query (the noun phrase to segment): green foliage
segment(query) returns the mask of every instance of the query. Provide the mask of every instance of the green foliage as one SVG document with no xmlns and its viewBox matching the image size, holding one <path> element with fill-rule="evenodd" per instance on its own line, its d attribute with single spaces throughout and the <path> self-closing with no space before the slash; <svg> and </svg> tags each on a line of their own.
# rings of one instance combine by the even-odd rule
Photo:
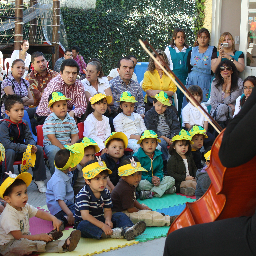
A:
<svg viewBox="0 0 256 256">
<path fill-rule="evenodd" d="M 203 4 L 204 0 L 199 1 L 191 0 L 131 0 L 127 1 L 119 0 L 97 0 L 95 9 L 88 10 L 64 8 L 61 10 L 66 30 L 69 46 L 77 45 L 80 49 L 80 52 L 84 57 L 87 62 L 92 58 L 98 58 L 102 61 L 104 69 L 104 73 L 108 74 L 109 70 L 117 66 L 117 62 L 121 56 L 130 55 L 135 55 L 139 61 L 148 61 L 149 57 L 139 44 L 138 39 L 147 40 L 156 49 L 160 49 L 164 50 L 166 46 L 170 44 L 172 32 L 176 27 L 183 28 L 186 32 L 188 45 L 193 45 L 195 39 L 193 33 L 199 29 L 202 25 L 203 20 L 198 6 L 203 10 Z"/>
<path fill-rule="evenodd" d="M 205 4 L 204 6 L 205 0 L 196 0 L 196 18 L 194 19 L 195 23 L 195 25 L 194 34 L 196 35 L 199 30 L 203 27 L 205 15 Z"/>
</svg>

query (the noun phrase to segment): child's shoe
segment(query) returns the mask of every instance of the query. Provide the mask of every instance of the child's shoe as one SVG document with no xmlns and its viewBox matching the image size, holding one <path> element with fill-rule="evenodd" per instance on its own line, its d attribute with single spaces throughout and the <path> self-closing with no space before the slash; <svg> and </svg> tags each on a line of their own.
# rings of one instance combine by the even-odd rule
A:
<svg viewBox="0 0 256 256">
<path fill-rule="evenodd" d="M 113 228 L 113 230 L 112 228 L 113 232 L 111 236 L 109 237 L 116 239 L 123 239 L 124 238 L 123 233 L 123 228 Z"/>
<path fill-rule="evenodd" d="M 153 198 L 153 192 L 149 191 L 141 191 L 140 194 L 140 200 L 149 199 Z"/>
<path fill-rule="evenodd" d="M 78 243 L 81 237 L 81 231 L 79 230 L 75 230 L 73 231 L 72 231 L 70 235 L 65 241 L 64 246 L 63 244 L 63 249 L 66 249 L 68 251 L 74 251 L 77 246 Z"/>
<path fill-rule="evenodd" d="M 188 196 L 194 196 L 195 194 L 195 189 L 191 187 L 187 187 L 187 188 L 182 187 L 181 189 L 180 187 L 180 193 Z"/>
<path fill-rule="evenodd" d="M 63 236 L 63 232 L 61 231 L 57 231 L 56 229 L 51 231 L 47 234 L 50 235 L 51 235 L 53 239 L 53 240 L 57 240 L 61 238 Z"/>
<path fill-rule="evenodd" d="M 146 227 L 146 223 L 144 221 L 140 221 L 138 222 L 134 225 L 131 227 L 127 227 L 129 228 L 124 229 L 124 238 L 128 241 L 133 240 L 136 236 L 140 235 L 145 231 Z"/>
<path fill-rule="evenodd" d="M 164 194 L 172 194 L 176 192 L 176 188 L 177 187 L 173 186 L 172 187 L 167 190 L 166 190 Z"/>
<path fill-rule="evenodd" d="M 39 192 L 44 193 L 46 193 L 47 189 L 45 185 L 44 181 L 35 181 L 33 182 L 37 185 Z"/>
<path fill-rule="evenodd" d="M 170 225 L 174 222 L 179 215 L 173 215 L 175 216 L 170 216 Z"/>
</svg>

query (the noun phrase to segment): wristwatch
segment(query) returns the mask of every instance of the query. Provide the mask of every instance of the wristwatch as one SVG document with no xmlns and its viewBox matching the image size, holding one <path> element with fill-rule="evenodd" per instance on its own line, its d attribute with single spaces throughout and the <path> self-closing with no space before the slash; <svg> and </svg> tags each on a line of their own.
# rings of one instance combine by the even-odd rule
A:
<svg viewBox="0 0 256 256">
<path fill-rule="evenodd" d="M 233 57 L 229 60 L 232 62 L 234 62 L 234 58 Z"/>
</svg>

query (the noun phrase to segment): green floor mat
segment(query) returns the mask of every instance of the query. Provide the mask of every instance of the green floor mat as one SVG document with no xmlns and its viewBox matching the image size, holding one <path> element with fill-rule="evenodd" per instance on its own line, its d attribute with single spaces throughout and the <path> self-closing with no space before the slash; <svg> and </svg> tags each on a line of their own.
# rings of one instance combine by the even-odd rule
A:
<svg viewBox="0 0 256 256">
<path fill-rule="evenodd" d="M 143 234 L 140 235 L 135 238 L 135 241 L 142 242 L 147 242 L 145 241 L 156 239 L 162 237 L 166 237 L 167 235 L 167 233 L 170 227 L 166 227 L 167 226 L 163 227 L 147 227 Z"/>
</svg>

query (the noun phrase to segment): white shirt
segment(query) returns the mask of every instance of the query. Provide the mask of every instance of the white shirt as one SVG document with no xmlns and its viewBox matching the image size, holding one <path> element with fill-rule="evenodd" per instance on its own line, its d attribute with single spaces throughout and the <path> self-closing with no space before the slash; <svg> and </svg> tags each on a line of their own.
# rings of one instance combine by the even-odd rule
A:
<svg viewBox="0 0 256 256">
<path fill-rule="evenodd" d="M 240 100 L 241 100 L 241 96 L 239 96 L 236 100 L 235 108 L 234 115 L 233 116 L 237 115 L 241 109 L 241 105 Z"/>
<path fill-rule="evenodd" d="M 0 216 L 0 245 L 3 245 L 15 239 L 10 233 L 12 231 L 20 230 L 21 231 L 23 235 L 30 235 L 29 228 L 29 218 L 34 217 L 36 214 L 38 210 L 32 206 L 28 204 L 27 204 L 23 207 L 21 211 L 18 211 L 14 208 L 8 204 L 7 204 L 4 210 Z"/>
<path fill-rule="evenodd" d="M 110 77 L 114 78 L 118 76 L 119 76 L 119 74 L 117 70 L 117 68 L 113 69 L 112 69 L 109 74 L 108 77 Z M 131 79 L 137 82 L 138 82 L 136 74 L 135 75 L 134 71 Z"/>
<path fill-rule="evenodd" d="M 11 61 L 10 66 L 12 66 L 13 61 L 17 59 L 20 59 L 19 55 L 19 51 L 21 50 L 14 50 L 11 56 Z M 31 62 L 31 56 L 30 54 L 26 52 L 25 64 L 25 68 L 26 67 L 28 68 Z M 25 70 L 25 72 L 23 76 L 24 80 L 27 75 L 29 70 Z"/>
<path fill-rule="evenodd" d="M 187 159 L 183 159 L 184 164 L 186 169 L 186 176 L 190 176 L 189 170 L 188 167 L 188 163 Z"/>
<path fill-rule="evenodd" d="M 98 78 L 98 83 L 99 81 L 98 87 L 98 91 L 96 91 L 96 89 L 92 86 L 91 86 L 89 81 L 86 78 L 81 81 L 82 85 L 83 84 L 85 91 L 89 92 L 92 98 L 95 94 L 101 93 L 103 94 L 107 94 L 105 92 L 106 89 L 110 88 L 109 82 L 107 78 L 108 77 L 101 77 L 103 78 Z"/>
<path fill-rule="evenodd" d="M 98 145 L 100 149 L 101 150 L 105 148 L 104 141 L 110 136 L 111 132 L 111 130 L 109 122 L 109 118 L 105 117 L 107 116 L 102 115 L 102 121 L 98 121 L 93 114 L 92 112 L 86 119 L 84 122 L 84 129 L 83 136 L 86 137 L 93 139 Z"/>
<path fill-rule="evenodd" d="M 183 120 L 182 126 L 184 127 L 186 123 L 190 124 L 191 126 L 195 125 L 199 125 L 203 127 L 205 121 L 208 121 L 200 111 L 189 102 L 183 109 L 182 112 L 182 122 Z M 208 112 L 207 108 L 204 103 L 201 103 L 201 106 Z"/>
<path fill-rule="evenodd" d="M 166 47 L 165 51 L 164 51 L 166 55 L 168 60 L 169 60 L 170 65 L 170 69 L 173 70 L 173 63 L 171 57 L 170 51 L 169 48 L 171 45 L 170 45 Z M 187 47 L 184 46 L 182 50 L 180 51 L 175 45 L 174 48 L 176 52 L 176 53 L 185 52 L 186 52 Z"/>
</svg>

